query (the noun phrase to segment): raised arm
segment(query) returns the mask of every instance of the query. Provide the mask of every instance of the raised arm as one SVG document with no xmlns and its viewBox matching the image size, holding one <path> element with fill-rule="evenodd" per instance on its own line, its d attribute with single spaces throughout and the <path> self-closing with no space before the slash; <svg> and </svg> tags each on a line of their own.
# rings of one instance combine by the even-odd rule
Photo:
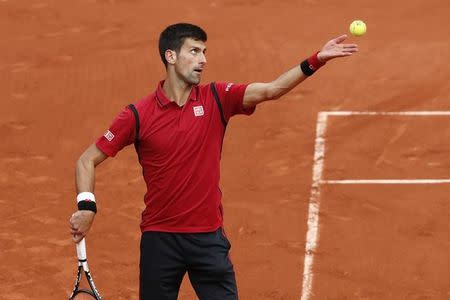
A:
<svg viewBox="0 0 450 300">
<path fill-rule="evenodd" d="M 89 199 L 89 192 L 93 195 L 95 183 L 95 167 L 105 160 L 108 156 L 98 149 L 96 145 L 92 144 L 79 158 L 76 164 L 76 186 L 77 194 L 82 196 L 87 195 Z M 95 211 L 84 209 L 79 204 L 79 210 L 72 215 L 69 221 L 72 236 L 75 242 L 79 242 L 88 232 L 93 222 L 95 215 Z"/>
<path fill-rule="evenodd" d="M 245 92 L 243 102 L 244 108 L 249 108 L 255 106 L 260 103 L 269 100 L 274 100 L 279 98 L 283 95 L 287 93 L 313 73 L 316 70 L 328 61 L 335 58 L 349 56 L 358 51 L 357 44 L 343 44 L 343 42 L 347 37 L 347 35 L 342 35 L 327 42 L 320 51 L 309 58 L 302 63 L 303 65 L 297 65 L 284 73 L 272 82 L 264 83 L 253 83 L 249 84 Z"/>
</svg>

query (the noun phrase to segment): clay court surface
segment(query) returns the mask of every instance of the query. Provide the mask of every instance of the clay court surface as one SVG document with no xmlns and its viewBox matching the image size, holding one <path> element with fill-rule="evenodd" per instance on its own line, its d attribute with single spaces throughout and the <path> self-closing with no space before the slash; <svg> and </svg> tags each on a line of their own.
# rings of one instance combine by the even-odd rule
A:
<svg viewBox="0 0 450 300">
<path fill-rule="evenodd" d="M 447 0 L 409 1 L 362 0 L 358 8 L 354 1 L 267 1 L 259 0 L 172 1 L 112 0 L 108 1 L 0 0 L 0 132 L 2 139 L 0 146 L 0 300 L 67 299 L 74 281 L 76 268 L 75 248 L 69 235 L 68 220 L 75 208 L 74 165 L 81 152 L 107 129 L 114 116 L 126 105 L 150 93 L 165 73 L 157 52 L 158 35 L 168 24 L 183 21 L 199 24 L 208 32 L 208 66 L 202 82 L 217 81 L 246 82 L 271 80 L 306 57 L 330 39 L 346 32 L 351 21 L 360 18 L 368 24 L 368 34 L 347 41 L 359 43 L 360 52 L 352 57 L 331 62 L 316 74 L 279 101 L 261 105 L 252 117 L 234 117 L 227 130 L 222 159 L 222 185 L 226 230 L 233 244 L 232 251 L 241 299 L 327 299 L 450 299 L 450 184 L 440 180 L 450 179 L 450 115 L 433 116 L 365 115 L 329 116 L 326 125 L 324 154 L 317 160 L 316 133 L 319 112 L 328 111 L 361 111 L 384 112 L 417 111 L 450 111 L 450 4 Z M 87 240 L 89 261 L 94 278 L 105 299 L 138 299 L 138 260 L 140 212 L 143 208 L 144 185 L 133 146 L 98 167 L 96 190 L 100 210 Z M 306 251 L 310 200 L 321 206 L 316 217 L 319 226 L 314 251 Z M 312 279 L 310 289 L 303 291 L 305 252 L 312 260 L 311 271 L 306 277 Z M 189 282 L 185 281 L 178 299 L 196 299 Z M 314 179 L 314 166 L 323 162 L 320 182 Z M 392 183 L 362 183 L 357 180 L 384 180 Z M 433 184 L 414 180 L 437 180 Z M 407 183 L 394 180 L 412 180 Z"/>
</svg>

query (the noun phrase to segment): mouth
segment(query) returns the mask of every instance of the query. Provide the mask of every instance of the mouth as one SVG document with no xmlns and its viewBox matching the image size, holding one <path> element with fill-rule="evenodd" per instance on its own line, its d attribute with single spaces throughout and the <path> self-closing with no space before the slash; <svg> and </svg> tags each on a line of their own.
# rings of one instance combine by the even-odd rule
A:
<svg viewBox="0 0 450 300">
<path fill-rule="evenodd" d="M 193 70 L 195 71 L 193 72 L 200 74 L 204 71 L 203 70 L 202 68 L 197 68 Z"/>
</svg>

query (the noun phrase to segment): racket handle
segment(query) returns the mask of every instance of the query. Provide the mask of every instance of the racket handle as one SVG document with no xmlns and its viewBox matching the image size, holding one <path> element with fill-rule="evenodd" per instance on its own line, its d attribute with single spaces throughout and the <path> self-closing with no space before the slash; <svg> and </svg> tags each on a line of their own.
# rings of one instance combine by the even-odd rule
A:
<svg viewBox="0 0 450 300">
<path fill-rule="evenodd" d="M 86 248 L 85 238 L 84 237 L 81 241 L 76 244 L 76 247 L 78 259 L 80 261 L 85 261 L 87 259 Z"/>
</svg>

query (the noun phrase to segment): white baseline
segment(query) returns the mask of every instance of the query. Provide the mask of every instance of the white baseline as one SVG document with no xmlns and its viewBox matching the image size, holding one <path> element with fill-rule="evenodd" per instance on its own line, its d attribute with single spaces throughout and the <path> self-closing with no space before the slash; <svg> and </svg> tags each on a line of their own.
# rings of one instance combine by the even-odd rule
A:
<svg viewBox="0 0 450 300">
<path fill-rule="evenodd" d="M 365 184 L 369 185 L 374 184 L 445 184 L 450 183 L 450 179 L 349 179 L 345 180 L 321 180 L 320 183 L 323 184 Z"/>
</svg>

